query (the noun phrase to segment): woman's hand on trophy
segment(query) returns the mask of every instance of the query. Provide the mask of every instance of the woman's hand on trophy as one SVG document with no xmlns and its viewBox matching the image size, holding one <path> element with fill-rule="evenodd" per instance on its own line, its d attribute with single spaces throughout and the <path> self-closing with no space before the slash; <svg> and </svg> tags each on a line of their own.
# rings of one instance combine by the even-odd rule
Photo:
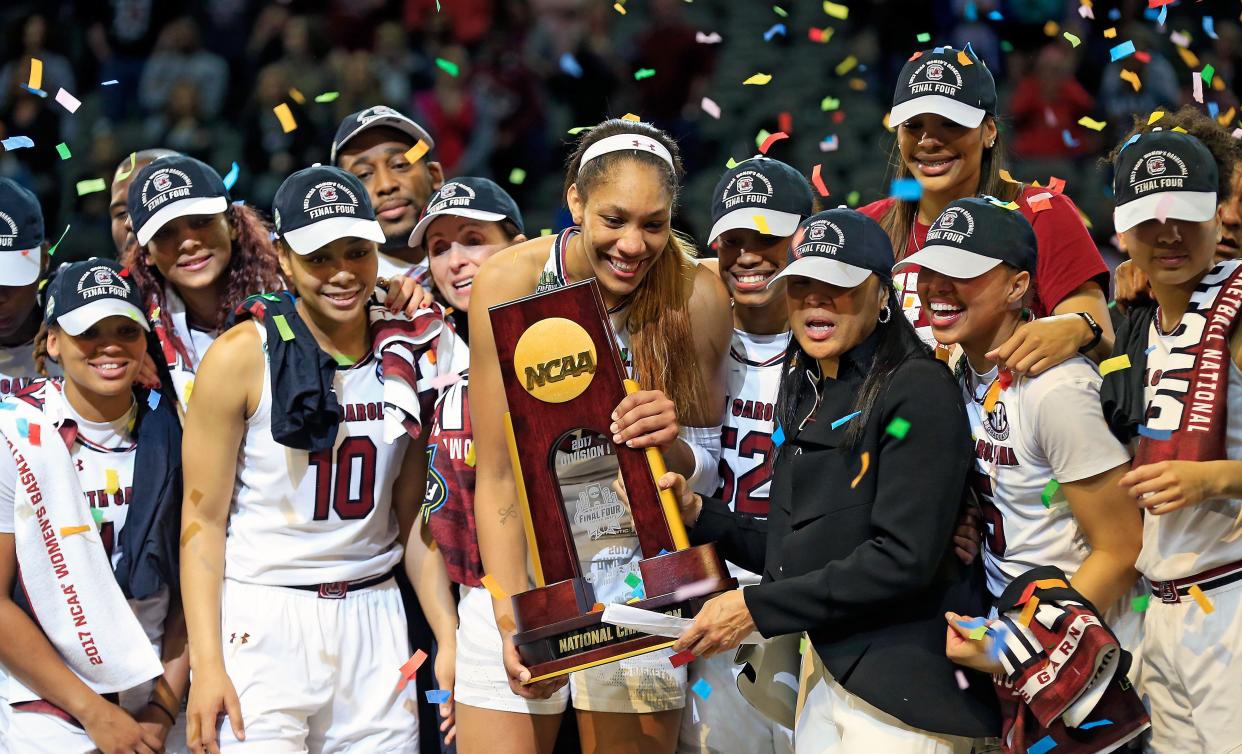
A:
<svg viewBox="0 0 1242 754">
<path fill-rule="evenodd" d="M 612 413 L 613 422 L 610 427 L 613 442 L 637 449 L 656 447 L 666 452 L 678 438 L 679 428 L 675 404 L 660 390 L 640 390 L 625 397 Z"/>
<path fill-rule="evenodd" d="M 733 590 L 712 598 L 705 604 L 691 624 L 673 646 L 675 652 L 690 651 L 698 657 L 709 656 L 736 648 L 749 635 L 757 629 L 741 590 Z"/>
<path fill-rule="evenodd" d="M 511 636 L 503 636 L 503 660 L 511 690 L 519 696 L 530 699 L 545 699 L 567 684 L 569 679 L 568 675 L 528 684 L 531 674 L 528 668 L 524 666 Z"/>
<path fill-rule="evenodd" d="M 693 492 L 683 475 L 672 472 L 667 472 L 657 480 L 657 485 L 660 490 L 671 490 L 677 502 L 683 522 L 687 527 L 693 527 L 697 521 L 702 510 L 703 501 L 701 496 Z"/>
</svg>

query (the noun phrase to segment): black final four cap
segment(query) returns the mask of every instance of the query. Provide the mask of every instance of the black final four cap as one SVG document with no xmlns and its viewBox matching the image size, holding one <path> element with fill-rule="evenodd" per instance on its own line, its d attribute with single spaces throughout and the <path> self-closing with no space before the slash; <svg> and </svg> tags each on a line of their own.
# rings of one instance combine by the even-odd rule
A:
<svg viewBox="0 0 1242 754">
<path fill-rule="evenodd" d="M 44 241 L 44 226 L 40 203 L 32 192 L 8 178 L 0 178 L 0 286 L 25 286 L 34 283 L 38 278 L 42 268 L 42 245 Z"/>
<path fill-rule="evenodd" d="M 789 276 L 807 277 L 840 287 L 853 288 L 860 284 L 873 272 L 883 280 L 891 280 L 894 257 L 890 238 L 877 222 L 855 210 L 838 208 L 815 214 L 803 221 L 793 233 L 786 267 L 767 284 Z"/>
<path fill-rule="evenodd" d="M 172 220 L 189 215 L 211 215 L 225 212 L 229 205 L 229 195 L 221 177 L 213 168 L 194 158 L 178 154 L 157 159 L 139 170 L 128 188 L 127 207 L 137 241 L 141 245 L 148 243 L 158 230 Z"/>
<path fill-rule="evenodd" d="M 1152 219 L 1172 219 L 1203 223 L 1216 215 L 1218 171 L 1215 159 L 1204 144 L 1190 134 L 1161 130 L 1141 134 L 1134 142 L 1123 148 L 1116 160 L 1113 184 L 1116 205 L 1114 213 L 1115 227 L 1118 232 L 1124 232 L 1145 221 Z"/>
<path fill-rule="evenodd" d="M 412 119 L 390 107 L 382 105 L 376 105 L 346 116 L 339 125 L 331 147 L 330 162 L 336 164 L 341 150 L 347 142 L 369 128 L 388 127 L 403 133 L 410 137 L 410 145 L 416 144 L 420 140 L 425 141 L 429 149 L 434 147 L 434 141 L 426 129 Z"/>
<path fill-rule="evenodd" d="M 792 236 L 799 223 L 812 212 L 813 198 L 807 180 L 799 171 L 783 162 L 763 156 L 755 156 L 736 165 L 725 173 L 715 187 L 712 197 L 712 227 L 707 241 L 712 244 L 724 231 L 740 228 L 761 229 L 756 217 L 762 218 L 769 235 L 784 237 Z"/>
<path fill-rule="evenodd" d="M 984 274 L 1003 262 L 1034 275 L 1037 264 L 1037 241 L 1031 224 L 1019 211 L 1007 209 L 1000 202 L 989 198 L 971 197 L 951 201 L 930 227 L 924 247 L 901 261 L 893 268 L 896 273 L 911 265 L 928 268 L 955 279 L 971 279 Z"/>
<path fill-rule="evenodd" d="M 997 102 L 995 81 L 987 67 L 968 46 L 964 51 L 949 47 L 941 47 L 916 53 L 907 62 L 900 73 L 888 122 L 894 126 L 915 116 L 930 113 L 939 115 L 959 124 L 971 128 L 977 128 L 987 114 L 995 114 Z"/>
<path fill-rule="evenodd" d="M 112 260 L 95 258 L 62 266 L 52 278 L 46 289 L 45 321 L 48 325 L 55 324 L 72 336 L 77 336 L 105 318 L 112 316 L 123 316 L 134 320 L 145 330 L 150 331 L 146 318 L 142 316 L 140 296 L 127 271 L 118 263 Z"/>
<path fill-rule="evenodd" d="M 523 219 L 517 204 L 509 194 L 492 180 L 480 177 L 459 177 L 445 183 L 429 199 L 423 214 L 408 240 L 408 245 L 412 248 L 420 246 L 429 225 L 438 217 L 445 215 L 454 215 L 488 222 L 511 221 L 522 231 Z"/>
<path fill-rule="evenodd" d="M 385 239 L 366 190 L 353 174 L 335 167 L 318 165 L 292 173 L 278 188 L 273 201 L 273 214 L 276 233 L 299 255 L 309 254 L 339 238 L 355 237 L 383 243 Z"/>
</svg>

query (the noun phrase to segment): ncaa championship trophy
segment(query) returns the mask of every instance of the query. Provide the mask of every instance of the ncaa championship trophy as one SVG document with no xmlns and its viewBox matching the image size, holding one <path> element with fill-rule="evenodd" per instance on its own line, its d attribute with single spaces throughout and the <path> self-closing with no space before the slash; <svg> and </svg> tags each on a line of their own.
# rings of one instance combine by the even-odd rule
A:
<svg viewBox="0 0 1242 754">
<path fill-rule="evenodd" d="M 685 618 L 693 617 L 709 597 L 738 586 L 712 545 L 690 547 L 675 499 L 654 482 L 666 469 L 658 449 L 637 450 L 611 443 L 611 412 L 638 385 L 626 379 L 613 331 L 595 280 L 589 280 L 490 308 L 490 314 L 509 410 L 505 420 L 509 446 L 537 587 L 513 596 L 517 649 L 534 682 L 670 646 L 673 640 L 602 623 L 592 581 L 585 577 L 579 561 L 607 555 L 609 537 L 638 537 L 643 559 L 638 562 L 643 594 L 632 606 Z M 629 518 L 612 485 L 620 474 L 629 498 Z M 580 553 L 575 546 L 574 527 L 588 535 L 592 553 Z M 677 589 L 693 584 L 696 596 L 678 598 Z M 638 580 L 631 574 L 625 582 L 633 588 Z M 567 512 L 567 503 L 576 506 L 573 518 Z"/>
</svg>

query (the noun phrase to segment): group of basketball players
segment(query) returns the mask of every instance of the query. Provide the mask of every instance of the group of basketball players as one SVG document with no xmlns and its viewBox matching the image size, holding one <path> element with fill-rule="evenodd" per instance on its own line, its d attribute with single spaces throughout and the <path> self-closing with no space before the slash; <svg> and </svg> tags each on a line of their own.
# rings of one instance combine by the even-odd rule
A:
<svg viewBox="0 0 1242 754">
<path fill-rule="evenodd" d="M 744 589 L 710 600 L 675 647 L 533 683 L 514 646 L 510 595 L 529 589 L 527 541 L 503 426 L 506 405 L 488 307 L 582 280 L 598 282 L 628 373 L 642 387 L 615 407 L 611 438 L 580 438 L 608 457 L 616 444 L 661 450 L 670 471 L 657 482 L 674 493 L 689 525 L 710 511 L 759 532 L 803 450 L 847 458 L 851 474 L 920 478 L 922 467 L 888 468 L 844 438 L 878 396 L 866 394 L 811 447 L 801 439 L 845 358 L 872 358 L 877 324 L 906 331 L 952 370 L 973 445 L 972 484 L 938 550 L 985 574 L 990 613 L 971 617 L 958 601 L 939 624 L 939 658 L 1011 683 L 1048 659 L 1031 624 L 1060 619 L 1007 613 L 1010 587 L 1038 567 L 1055 566 L 1067 592 L 1038 593 L 1098 612 L 1147 711 L 1108 742 L 1075 733 L 1104 692 L 1082 688 L 1037 722 L 1062 749 L 1101 751 L 1128 743 L 1158 752 L 1225 752 L 1242 745 L 1232 708 L 1242 684 L 1242 336 L 1233 322 L 1242 303 L 1234 142 L 1214 121 L 1189 109 L 1142 120 L 1111 157 L 1128 301 L 1110 310 L 1108 270 L 1062 185 L 1021 185 L 1006 176 L 992 74 L 969 49 L 916 52 L 901 73 L 892 109 L 896 177 L 917 181 L 919 197 L 820 212 L 828 197 L 793 166 L 759 155 L 725 171 L 711 197 L 710 260 L 671 226 L 684 174 L 675 139 L 642 121 L 610 119 L 581 134 L 567 166 L 563 194 L 573 227 L 528 240 L 517 201 L 491 179 L 443 176 L 431 134 L 403 113 L 376 105 L 344 119 L 326 163 L 293 172 L 277 190 L 270 220 L 230 194 L 218 172 L 196 159 L 159 149 L 131 154 L 112 179 L 112 225 L 119 263 L 102 258 L 56 267 L 37 200 L 14 182 L 0 178 L 0 426 L 8 452 L 0 453 L 0 752 L 418 752 L 417 688 L 398 576 L 408 579 L 435 638 L 434 671 L 442 734 L 462 752 L 551 753 L 571 699 L 583 752 L 969 752 L 986 744 L 919 722 L 841 670 L 803 676 L 795 725 L 762 714 L 739 693 L 733 650 L 756 626 L 764 582 L 826 578 L 822 572 L 760 574 L 730 563 Z M 625 506 L 578 516 L 565 495 L 582 570 L 600 603 L 629 601 L 642 550 Z M 903 547 L 902 516 L 880 516 L 878 492 L 867 546 L 886 553 Z M 799 500 L 782 520 L 795 529 L 834 510 Z M 1008 714 L 1000 746 L 1021 752 L 1033 743 Z M 784 426 L 790 391 L 814 403 L 799 426 Z M 902 420 L 878 444 L 930 430 Z M 562 482 L 595 470 L 586 459 L 558 471 Z M 875 617 L 920 594 L 874 605 Z M 812 636 L 825 627 L 781 621 Z M 896 689 L 920 678 L 880 679 Z"/>
</svg>

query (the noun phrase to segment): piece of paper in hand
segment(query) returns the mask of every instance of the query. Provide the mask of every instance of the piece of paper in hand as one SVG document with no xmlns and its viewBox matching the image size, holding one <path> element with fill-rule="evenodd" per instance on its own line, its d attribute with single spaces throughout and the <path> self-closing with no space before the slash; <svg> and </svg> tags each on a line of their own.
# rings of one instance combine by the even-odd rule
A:
<svg viewBox="0 0 1242 754">
<path fill-rule="evenodd" d="M 656 636 L 671 638 L 679 638 L 694 621 L 688 618 L 680 618 L 653 611 L 645 610 L 622 604 L 610 604 L 605 606 L 602 616 L 603 622 Z M 756 630 L 742 640 L 741 644 L 757 644 L 763 642 L 763 638 Z"/>
</svg>

